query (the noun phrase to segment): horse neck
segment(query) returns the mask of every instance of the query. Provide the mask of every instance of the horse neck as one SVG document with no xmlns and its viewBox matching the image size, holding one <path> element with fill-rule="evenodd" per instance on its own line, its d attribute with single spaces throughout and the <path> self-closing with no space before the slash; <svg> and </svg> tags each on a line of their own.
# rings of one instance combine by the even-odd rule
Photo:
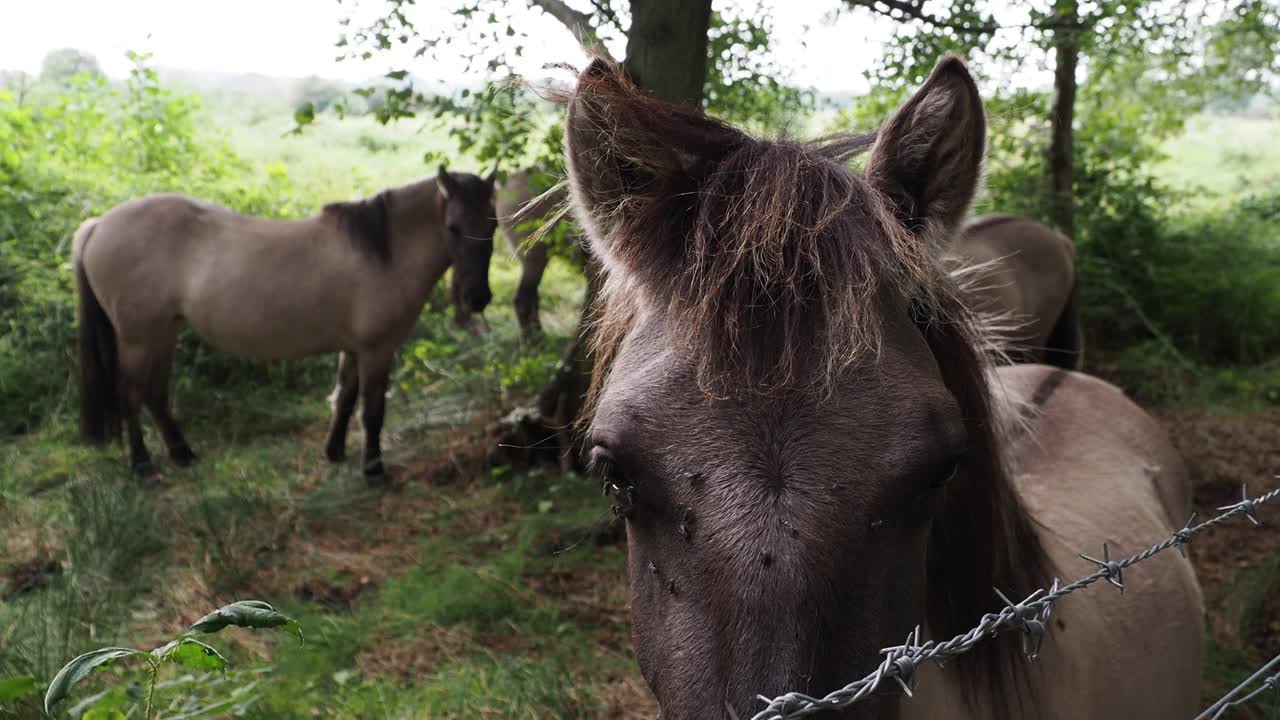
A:
<svg viewBox="0 0 1280 720">
<path fill-rule="evenodd" d="M 394 274 L 401 280 L 401 286 L 414 300 L 423 302 L 450 266 L 451 262 L 444 230 L 444 220 L 435 198 L 431 197 L 425 201 L 409 206 L 405 211 L 394 214 L 391 220 L 391 262 Z"/>
</svg>

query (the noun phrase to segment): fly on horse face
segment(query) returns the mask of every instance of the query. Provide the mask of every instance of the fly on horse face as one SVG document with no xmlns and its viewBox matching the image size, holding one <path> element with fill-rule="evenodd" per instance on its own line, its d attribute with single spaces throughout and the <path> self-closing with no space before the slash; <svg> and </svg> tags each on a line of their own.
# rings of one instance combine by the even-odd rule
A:
<svg viewBox="0 0 1280 720">
<path fill-rule="evenodd" d="M 748 717 L 768 698 L 795 690 L 818 697 L 866 674 L 918 624 L 928 638 L 949 638 L 1003 607 L 993 588 L 1017 598 L 1092 568 L 1076 556 L 1106 542 L 1114 549 L 1134 549 L 1169 536 L 1187 517 L 1191 495 L 1183 464 L 1157 424 L 1112 386 L 1084 375 L 1045 366 L 987 367 L 981 334 L 941 259 L 967 212 L 978 183 L 986 136 L 982 102 L 965 64 L 948 56 L 876 135 L 805 143 L 758 140 L 694 110 L 651 100 L 608 63 L 594 61 L 567 96 L 566 149 L 574 208 L 607 272 L 595 338 L 598 363 L 590 422 L 591 461 L 626 521 L 634 648 L 665 720 Z M 1188 718 L 1199 697 L 1202 601 L 1190 561 L 1170 553 L 1127 579 L 1124 592 L 1074 593 L 1060 604 L 1037 661 L 1023 659 L 1015 633 L 980 645 L 942 670 L 920 668 L 914 700 L 888 692 L 820 718 Z M 843 161 L 861 149 L 869 152 L 864 172 L 855 175 Z"/>
<path fill-rule="evenodd" d="M 365 435 L 364 473 L 372 484 L 384 480 L 380 441 L 389 371 L 397 349 L 414 327 L 431 289 L 452 266 L 465 304 L 478 313 L 491 301 L 488 272 L 496 223 L 493 204 L 494 178 L 447 172 L 442 165 L 436 176 L 359 200 L 326 205 L 320 215 L 297 221 L 275 221 L 243 216 L 211 204 L 174 194 L 155 195 L 125 203 L 81 225 L 74 238 L 73 258 L 78 289 L 82 435 L 99 444 L 118 435 L 122 420 L 127 430 L 132 465 L 139 474 L 151 473 L 150 455 L 143 441 L 139 412 L 144 404 L 150 411 L 176 464 L 187 465 L 195 458 L 169 408 L 169 382 L 174 350 L 183 322 L 215 348 L 253 359 L 287 359 L 340 351 L 337 394 L 325 452 L 330 461 L 343 460 L 348 424 L 359 398 Z"/>
<path fill-rule="evenodd" d="M 1008 215 L 991 215 L 974 219 L 959 232 L 948 255 L 962 266 L 961 273 L 965 275 L 963 293 L 973 309 L 990 315 L 1011 327 L 1008 333 L 1011 346 L 1007 353 L 1014 361 L 1039 362 L 1068 369 L 1080 369 L 1083 351 L 1083 336 L 1078 320 L 1075 298 L 1075 268 L 1074 247 L 1070 238 L 1035 220 Z"/>
</svg>

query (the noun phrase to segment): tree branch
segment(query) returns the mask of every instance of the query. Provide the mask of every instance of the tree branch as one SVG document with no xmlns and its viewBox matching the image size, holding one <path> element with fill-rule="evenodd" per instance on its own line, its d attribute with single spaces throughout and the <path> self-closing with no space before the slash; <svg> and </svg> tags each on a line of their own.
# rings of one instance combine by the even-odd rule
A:
<svg viewBox="0 0 1280 720">
<path fill-rule="evenodd" d="M 990 34 L 1002 28 L 998 24 L 990 23 L 976 26 L 939 17 L 924 11 L 922 2 L 915 0 L 846 0 L 852 6 L 862 7 L 896 20 L 902 20 L 904 16 L 932 25 L 970 34 Z"/>
<path fill-rule="evenodd" d="M 937 16 L 924 11 L 921 0 L 845 0 L 850 7 L 861 7 L 883 16 L 899 21 L 910 19 L 919 21 L 935 27 L 945 28 L 971 35 L 988 35 L 1003 29 L 1080 30 L 1085 29 L 1090 24 L 1079 18 L 1056 19 L 1048 22 L 1011 25 L 1001 25 L 992 21 L 976 25 Z"/>
<path fill-rule="evenodd" d="M 599 38 L 595 27 L 592 22 L 590 15 L 576 10 L 566 4 L 561 0 L 528 0 L 531 7 L 536 7 L 542 10 L 557 20 L 568 29 L 585 49 L 612 62 L 617 62 Z"/>
</svg>

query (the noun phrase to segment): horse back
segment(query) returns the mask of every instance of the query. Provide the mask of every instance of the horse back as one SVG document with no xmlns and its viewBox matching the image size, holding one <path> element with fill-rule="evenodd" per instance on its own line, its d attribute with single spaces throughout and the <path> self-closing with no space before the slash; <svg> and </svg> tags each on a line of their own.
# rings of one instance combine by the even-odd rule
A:
<svg viewBox="0 0 1280 720">
<path fill-rule="evenodd" d="M 275 221 L 240 215 L 217 205 L 174 194 L 148 196 L 118 205 L 97 220 L 92 239 L 83 250 L 85 269 L 117 329 L 129 340 L 147 344 L 168 343 L 177 332 L 176 320 L 183 317 L 202 337 L 221 349 L 251 357 L 286 358 L 338 349 L 356 342 L 352 319 L 354 298 L 369 295 L 358 287 L 367 267 L 356 251 L 318 218 L 296 221 Z"/>
<path fill-rule="evenodd" d="M 981 267 L 966 288 L 970 303 L 981 311 L 1006 316 L 1025 325 L 1018 338 L 1040 354 L 1061 314 L 1067 310 L 1075 283 L 1074 248 L 1072 241 L 1064 235 L 1035 220 L 1007 215 L 977 217 L 958 235 L 950 251 L 951 256 L 967 267 Z"/>
<path fill-rule="evenodd" d="M 981 261 L 989 261 L 1004 257 L 1039 282 L 1069 287 L 1074 279 L 1074 244 L 1067 236 L 1035 220 L 1007 215 L 993 215 L 974 219 L 958 236 L 952 249 L 955 254 Z"/>
</svg>

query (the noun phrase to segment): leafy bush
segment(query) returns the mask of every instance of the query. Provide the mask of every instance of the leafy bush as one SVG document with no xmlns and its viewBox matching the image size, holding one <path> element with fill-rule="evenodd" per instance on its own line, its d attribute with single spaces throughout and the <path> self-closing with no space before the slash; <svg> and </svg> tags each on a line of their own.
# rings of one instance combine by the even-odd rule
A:
<svg viewBox="0 0 1280 720">
<path fill-rule="evenodd" d="M 1149 124 L 1135 123 L 1128 115 L 1136 111 L 1122 102 L 1090 103 L 1078 121 L 1074 145 L 1075 234 L 1080 305 L 1091 350 L 1118 351 L 1154 338 L 1165 348 L 1161 354 L 1185 365 L 1257 364 L 1272 358 L 1280 344 L 1280 193 L 1248 196 L 1220 210 L 1181 202 L 1186 198 L 1153 175 L 1152 167 L 1162 158 L 1157 144 L 1163 135 L 1143 134 Z M 1046 136 L 1047 97 L 1029 95 L 992 103 L 992 141 L 986 186 L 988 198 L 978 209 L 1024 215 L 1049 222 L 1046 157 L 1039 139 Z"/>
</svg>

